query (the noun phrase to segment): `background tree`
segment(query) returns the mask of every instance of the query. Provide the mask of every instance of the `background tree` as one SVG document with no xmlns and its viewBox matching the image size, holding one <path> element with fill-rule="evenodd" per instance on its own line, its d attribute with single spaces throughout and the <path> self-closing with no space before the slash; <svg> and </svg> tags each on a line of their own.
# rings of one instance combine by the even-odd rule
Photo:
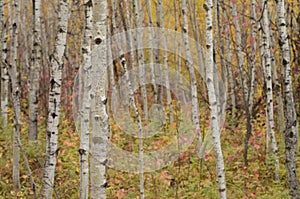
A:
<svg viewBox="0 0 300 199">
<path fill-rule="evenodd" d="M 40 10 L 41 6 L 41 1 L 39 0 L 34 0 L 33 3 L 33 39 L 32 56 L 32 60 L 30 70 L 30 74 L 28 79 L 29 93 L 29 133 L 28 138 L 30 141 L 37 140 L 38 132 L 38 109 L 39 89 L 39 77 L 41 61 L 41 30 L 40 32 L 41 26 L 40 20 L 41 18 L 41 14 Z"/>
</svg>

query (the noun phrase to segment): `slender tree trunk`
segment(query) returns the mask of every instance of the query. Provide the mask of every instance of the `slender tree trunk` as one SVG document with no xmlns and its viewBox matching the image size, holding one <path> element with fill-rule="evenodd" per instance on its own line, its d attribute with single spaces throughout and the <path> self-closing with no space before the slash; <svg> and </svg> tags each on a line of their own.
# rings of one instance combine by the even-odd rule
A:
<svg viewBox="0 0 300 199">
<path fill-rule="evenodd" d="M 218 111 L 217 100 L 215 92 L 213 70 L 214 72 L 213 49 L 214 49 L 213 44 L 213 35 L 212 12 L 213 4 L 212 0 L 206 0 L 204 7 L 206 11 L 206 48 L 207 46 L 206 53 L 206 80 L 208 92 L 209 101 L 211 114 L 211 127 L 215 153 L 217 161 L 217 165 L 216 169 L 218 186 L 219 198 L 224 199 L 226 198 L 226 189 L 225 172 L 224 163 L 221 146 L 220 135 L 220 129 L 218 115 Z"/>
<path fill-rule="evenodd" d="M 183 24 L 183 29 L 184 43 L 186 52 L 187 60 L 187 64 L 189 72 L 190 78 L 191 87 L 192 105 L 192 119 L 196 134 L 197 144 L 197 154 L 199 159 L 201 159 L 203 154 L 202 138 L 200 132 L 199 113 L 198 101 L 197 84 L 196 76 L 194 70 L 193 61 L 190 49 L 189 43 L 188 26 L 187 9 L 186 0 L 182 0 L 182 4 Z"/>
<path fill-rule="evenodd" d="M 92 30 L 93 26 L 92 21 L 93 14 L 92 5 L 92 0 L 87 0 L 84 2 L 85 8 L 85 26 L 83 42 L 82 47 L 82 55 L 83 57 L 82 66 L 84 74 L 83 88 L 83 96 L 82 111 L 81 124 L 80 147 L 79 151 L 80 159 L 80 199 L 88 199 L 89 193 L 89 152 L 90 122 L 89 117 L 90 119 L 91 102 L 90 104 L 91 74 L 91 70 L 92 66 L 91 59 L 91 52 Z"/>
<path fill-rule="evenodd" d="M 140 198 L 145 198 L 144 191 L 144 183 L 143 166 L 144 162 L 143 161 L 143 150 L 141 150 L 143 147 L 143 133 L 142 135 L 143 129 L 142 124 L 141 117 L 135 102 L 134 93 L 133 87 L 129 78 L 129 76 L 126 62 L 125 57 L 122 57 L 121 59 L 121 63 L 123 67 L 126 80 L 128 88 L 129 100 L 133 108 L 133 110 L 135 114 L 138 121 L 138 127 L 139 135 L 138 136 L 140 140 L 139 145 L 139 155 L 140 171 L 139 169 L 140 177 Z"/>
<path fill-rule="evenodd" d="M 154 49 L 150 49 L 150 62 L 151 78 L 151 82 L 153 87 L 154 99 L 157 99 L 157 88 L 155 78 L 155 71 L 153 62 L 154 60 Z M 148 0 L 146 2 L 147 4 L 148 20 L 149 25 L 148 26 L 152 28 L 153 26 L 152 14 L 151 9 L 151 2 L 152 1 Z M 153 40 L 155 36 L 154 31 L 151 31 L 149 34 L 149 41 L 153 41 Z"/>
<path fill-rule="evenodd" d="M 67 42 L 66 38 L 67 34 L 68 22 L 68 12 L 69 0 L 59 0 L 58 27 L 58 31 L 55 43 L 55 48 L 53 54 L 50 58 L 50 79 L 49 83 L 50 87 L 49 92 L 48 117 L 47 125 L 46 144 L 46 155 L 45 160 L 44 171 L 42 181 L 42 185 L 41 194 L 42 198 L 52 198 L 54 183 L 55 170 L 57 157 L 59 151 L 58 144 L 58 129 L 61 111 L 61 92 L 62 76 L 63 58 L 65 49 Z"/>
<path fill-rule="evenodd" d="M 107 186 L 106 177 L 106 164 L 108 160 L 107 153 L 108 142 L 109 136 L 109 119 L 108 115 L 106 111 L 107 101 L 107 68 L 106 64 L 107 56 L 107 49 L 105 49 L 101 46 L 103 41 L 107 38 L 107 17 L 108 13 L 107 8 L 107 0 L 101 0 L 93 2 L 93 36 L 94 42 L 92 57 L 92 68 L 93 78 L 94 82 L 92 86 L 92 108 L 91 112 L 92 116 L 92 133 L 91 148 L 90 169 L 91 191 L 91 199 L 106 199 L 106 190 Z"/>
<path fill-rule="evenodd" d="M 285 107 L 284 108 L 286 121 L 285 138 L 285 145 L 286 165 L 286 169 L 288 185 L 291 198 L 300 198 L 299 189 L 299 184 L 297 176 L 296 167 L 295 151 L 298 144 L 298 138 L 297 119 L 294 100 L 292 85 L 292 80 L 290 62 L 290 47 L 286 28 L 285 9 L 285 0 L 276 0 L 277 8 L 277 25 L 279 32 L 279 45 L 281 49 L 281 59 L 282 67 L 283 75 L 282 73 L 283 94 Z"/>
<path fill-rule="evenodd" d="M 18 77 L 17 64 L 18 55 L 17 57 L 18 42 L 18 38 L 20 10 L 19 4 L 17 0 L 14 0 L 12 6 L 12 15 L 11 32 L 12 36 L 11 41 L 11 62 L 8 66 L 8 73 L 9 73 L 12 85 L 12 97 L 14 113 L 14 126 L 13 159 L 13 180 L 14 190 L 17 191 L 21 188 L 20 182 L 20 147 L 19 142 L 21 130 L 21 112 L 20 101 L 21 91 Z"/>
<path fill-rule="evenodd" d="M 227 67 L 228 80 L 230 89 L 229 88 L 230 92 L 231 108 L 232 117 L 234 118 L 236 111 L 236 105 L 235 86 L 235 81 L 233 76 L 232 59 L 231 55 L 232 53 L 230 45 L 230 36 L 231 32 L 230 29 L 230 25 L 228 21 L 227 23 L 225 23 L 224 31 L 225 37 L 225 44 L 226 48 L 225 51 L 226 51 Z M 224 4 L 222 4 L 223 13 L 225 11 Z M 227 21 L 229 17 L 227 15 L 226 19 Z M 225 57 L 225 52 L 224 54 Z"/>
<path fill-rule="evenodd" d="M 0 59 L 1 63 L 0 62 L 1 68 L 1 73 L 0 71 L 1 77 L 1 89 L 0 87 L 1 95 L 1 103 L 0 101 L 1 107 L 1 116 L 3 119 L 3 126 L 6 127 L 7 125 L 7 121 L 8 117 L 7 113 L 8 109 L 8 87 L 9 77 L 7 69 L 7 64 L 9 63 L 5 63 L 5 61 L 7 58 L 7 30 L 6 32 L 7 23 L 5 23 L 4 11 L 5 3 L 4 5 L 4 0 L 1 0 L 0 4 L 1 8 L 0 12 L 1 12 L 1 37 L 1 55 Z"/>
<path fill-rule="evenodd" d="M 219 46 L 220 46 L 219 52 L 221 61 L 221 78 L 218 82 L 219 88 L 219 121 L 221 128 L 225 122 L 226 110 L 227 99 L 228 87 L 228 83 L 227 85 L 228 79 L 227 66 L 225 58 L 225 43 L 222 34 L 224 31 L 221 20 L 223 15 L 223 13 L 221 9 L 221 1 L 216 1 L 215 6 L 217 7 L 216 12 L 217 17 L 216 21 L 218 29 Z"/>
<path fill-rule="evenodd" d="M 244 108 L 246 112 L 247 122 L 247 130 L 245 139 L 244 154 L 244 163 L 247 167 L 248 163 L 248 157 L 247 159 L 248 153 L 248 143 L 252 132 L 251 119 L 251 113 L 249 112 L 248 101 L 248 91 L 249 93 L 248 87 L 246 71 L 245 67 L 243 51 L 242 46 L 242 36 L 238 19 L 239 17 L 238 13 L 237 12 L 237 2 L 233 0 L 232 5 L 232 11 L 234 19 L 234 23 L 236 39 L 236 44 L 237 52 L 236 50 L 238 61 L 238 66 L 240 73 L 241 80 L 242 96 Z"/>
<path fill-rule="evenodd" d="M 173 111 L 172 101 L 170 89 L 169 74 L 168 56 L 168 52 L 166 51 L 164 51 L 163 54 L 163 58 L 164 68 L 163 72 L 164 76 L 164 80 L 163 82 L 165 83 L 167 98 L 167 106 L 169 109 L 169 116 L 170 124 L 172 124 L 174 122 Z M 161 30 L 162 36 L 163 49 L 167 49 L 167 45 L 165 36 L 164 31 L 164 21 L 162 17 L 162 15 L 160 15 L 161 19 L 160 20 L 162 28 Z M 159 0 L 158 2 L 160 13 L 162 9 L 162 0 Z"/>
<path fill-rule="evenodd" d="M 263 69 L 266 88 L 266 105 L 267 129 L 267 133 L 269 136 L 271 142 L 271 146 L 275 163 L 274 162 L 275 168 L 275 179 L 279 181 L 279 161 L 277 155 L 278 150 L 275 135 L 275 131 L 273 100 L 272 74 L 271 62 L 270 45 L 270 29 L 269 29 L 268 2 L 264 0 L 262 0 L 262 4 L 264 8 L 263 17 L 263 24 L 262 28 L 263 32 L 263 50 L 262 59 L 264 59 Z"/>
<path fill-rule="evenodd" d="M 145 117 L 145 121 L 147 125 L 148 121 L 148 111 L 147 96 L 144 77 L 145 79 L 144 58 L 143 48 L 142 41 L 142 34 L 138 29 L 136 32 L 136 44 L 138 47 L 137 53 L 138 55 L 138 65 L 139 79 L 139 83 L 141 90 L 141 95 L 143 99 L 143 109 Z M 140 188 L 140 198 L 143 199 L 145 198 L 144 187 L 144 167 L 143 142 L 144 136 L 143 134 L 141 122 L 141 118 L 138 119 L 139 125 L 139 162 Z M 140 15 L 140 14 L 142 10 L 141 6 L 141 2 L 137 0 L 133 1 L 134 12 L 136 24 L 136 28 L 142 28 L 142 15 Z M 135 109 L 136 115 L 140 117 L 141 116 L 137 114 L 139 113 Z M 147 128 L 144 129 L 147 130 Z"/>
<path fill-rule="evenodd" d="M 252 18 L 251 23 L 251 39 L 250 37 L 251 45 L 250 65 L 250 81 L 249 92 L 248 101 L 249 109 L 251 120 L 251 125 L 252 127 L 253 113 L 252 115 L 253 109 L 254 98 L 255 88 L 255 80 L 256 76 L 255 75 L 256 71 L 257 57 L 256 59 L 257 47 L 257 24 L 256 19 L 257 21 L 256 12 L 256 2 L 255 0 L 251 0 L 251 14 Z"/>
<path fill-rule="evenodd" d="M 33 40 L 32 55 L 32 61 L 30 69 L 30 74 L 28 79 L 29 89 L 29 134 L 28 138 L 30 142 L 31 141 L 37 140 L 38 136 L 38 110 L 39 88 L 39 76 L 41 60 L 41 33 L 40 29 L 41 25 L 40 21 L 41 15 L 41 1 L 39 0 L 34 0 L 33 3 L 33 36 L 34 42 Z"/>
<path fill-rule="evenodd" d="M 139 79 L 139 83 L 141 90 L 141 95 L 143 99 L 143 104 L 144 120 L 147 125 L 149 119 L 148 112 L 147 92 L 145 82 L 145 69 L 144 65 L 145 60 L 144 56 L 142 40 L 142 33 L 138 30 L 135 32 L 137 33 L 136 38 L 136 43 L 139 49 L 137 50 L 138 58 L 138 63 Z M 133 4 L 135 16 L 136 26 L 136 28 L 142 28 L 143 26 L 143 15 L 140 13 L 143 13 L 142 9 L 141 2 L 137 0 L 135 0 Z M 144 129 L 147 130 L 147 127 Z M 157 1 L 159 2 L 161 0 Z"/>
</svg>

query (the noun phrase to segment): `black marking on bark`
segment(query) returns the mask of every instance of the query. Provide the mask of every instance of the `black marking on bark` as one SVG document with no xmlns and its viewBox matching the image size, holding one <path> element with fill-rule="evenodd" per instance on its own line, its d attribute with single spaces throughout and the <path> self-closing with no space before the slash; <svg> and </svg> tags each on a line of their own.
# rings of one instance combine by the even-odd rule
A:
<svg viewBox="0 0 300 199">
<path fill-rule="evenodd" d="M 102 39 L 100 37 L 96 37 L 95 40 L 94 40 L 97 45 L 100 45 L 102 43 Z"/>
<path fill-rule="evenodd" d="M 79 149 L 78 151 L 80 155 L 81 155 L 85 154 L 86 150 L 82 149 Z"/>
<path fill-rule="evenodd" d="M 107 99 L 106 97 L 103 101 L 102 99 L 102 102 L 105 106 L 107 103 Z"/>
<path fill-rule="evenodd" d="M 210 9 L 209 8 L 205 2 L 203 5 L 203 9 L 204 8 L 206 12 Z"/>
<path fill-rule="evenodd" d="M 283 65 L 287 65 L 288 63 L 289 62 L 285 59 L 283 59 L 282 62 Z"/>
</svg>

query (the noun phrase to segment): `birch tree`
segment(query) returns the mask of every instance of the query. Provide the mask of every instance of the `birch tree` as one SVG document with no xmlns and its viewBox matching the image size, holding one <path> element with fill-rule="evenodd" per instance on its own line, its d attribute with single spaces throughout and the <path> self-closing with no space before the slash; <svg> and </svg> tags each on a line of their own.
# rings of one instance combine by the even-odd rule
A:
<svg viewBox="0 0 300 199">
<path fill-rule="evenodd" d="M 193 61 L 190 49 L 189 43 L 188 26 L 187 9 L 186 0 L 182 0 L 182 5 L 183 25 L 183 36 L 186 53 L 187 59 L 187 64 L 189 72 L 190 78 L 191 87 L 192 105 L 192 119 L 196 134 L 197 144 L 197 152 L 198 158 L 201 158 L 203 152 L 202 149 L 202 138 L 200 132 L 200 126 L 198 114 L 199 114 L 198 100 L 197 87 L 197 83 L 196 76 L 194 70 Z"/>
<path fill-rule="evenodd" d="M 286 167 L 287 179 L 289 189 L 289 193 L 292 198 L 300 198 L 299 189 L 299 184 L 297 176 L 296 167 L 295 151 L 298 144 L 298 138 L 297 119 L 294 100 L 292 85 L 292 81 L 290 61 L 291 61 L 290 54 L 290 47 L 288 39 L 285 15 L 285 0 L 276 0 L 277 20 L 277 25 L 279 32 L 279 44 L 281 51 L 282 77 L 283 90 L 284 104 L 285 104 L 284 109 L 286 121 L 286 127 L 284 132 L 285 144 Z"/>
<path fill-rule="evenodd" d="M 45 159 L 44 170 L 42 180 L 42 185 L 41 194 L 42 198 L 52 198 L 54 183 L 55 170 L 57 157 L 59 151 L 58 144 L 58 130 L 59 122 L 61 111 L 61 92 L 62 76 L 63 58 L 67 40 L 66 39 L 68 26 L 69 6 L 69 0 L 59 0 L 58 25 L 58 30 L 55 42 L 55 46 L 54 51 L 50 58 L 50 77 L 49 84 L 50 86 L 49 93 L 48 114 L 46 138 L 46 155 Z"/>
<path fill-rule="evenodd" d="M 138 121 L 138 125 L 139 149 L 139 163 L 140 185 L 140 199 L 145 198 L 144 191 L 144 170 L 143 165 L 144 167 L 143 154 L 143 131 L 142 122 L 140 114 L 136 105 L 136 102 L 134 96 L 134 92 L 133 87 L 130 80 L 128 71 L 125 57 L 122 57 L 121 59 L 121 63 L 123 67 L 127 85 L 128 89 L 129 100 Z"/>
<path fill-rule="evenodd" d="M 153 86 L 154 99 L 157 99 L 157 88 L 155 78 L 155 73 L 153 61 L 154 59 L 154 49 L 150 49 L 150 57 L 149 55 L 150 62 L 151 78 L 152 88 Z M 149 0 L 146 1 L 147 6 L 148 20 L 148 26 L 152 28 L 153 27 L 153 22 L 151 8 L 151 1 Z M 149 40 L 150 42 L 153 41 L 155 34 L 153 30 L 151 29 L 149 33 Z"/>
<path fill-rule="evenodd" d="M 142 40 L 142 36 L 141 29 L 139 29 L 143 27 L 143 19 L 141 2 L 137 0 L 134 0 L 133 3 L 134 12 L 136 25 L 136 28 L 139 28 L 136 31 L 136 45 L 137 45 L 139 49 L 137 50 L 138 58 L 138 63 L 139 79 L 139 83 L 141 91 L 141 95 L 143 100 L 143 104 L 144 118 L 145 122 L 148 123 L 149 116 L 148 115 L 148 107 L 147 92 L 145 82 L 145 69 L 144 65 L 145 61 L 143 49 Z M 146 130 L 148 129 L 146 128 L 145 128 Z"/>
<path fill-rule="evenodd" d="M 7 25 L 5 22 L 4 12 L 4 8 L 5 4 L 4 5 L 4 0 L 1 0 L 0 4 L 1 26 L 1 54 L 0 58 L 1 70 L 0 72 L 1 76 L 1 84 L 0 82 L 1 87 L 0 89 L 1 95 L 1 103 L 0 101 L 1 107 L 1 116 L 3 119 L 3 124 L 5 128 L 7 125 L 7 121 L 8 117 L 7 113 L 8 107 L 8 87 L 9 77 L 7 69 L 7 64 L 9 63 L 5 62 L 5 61 L 8 55 L 7 54 L 7 33 L 6 29 Z"/>
<path fill-rule="evenodd" d="M 224 199 L 226 198 L 226 188 L 225 173 L 224 162 L 222 152 L 220 137 L 220 129 L 218 115 L 218 105 L 216 96 L 215 92 L 214 81 L 214 74 L 213 76 L 214 71 L 213 48 L 213 25 L 212 12 L 213 4 L 212 0 L 206 0 L 204 7 L 206 11 L 206 81 L 210 108 L 211 114 L 210 112 L 211 126 L 212 134 L 214 149 L 217 161 L 216 169 L 218 186 L 219 198 Z"/>
<path fill-rule="evenodd" d="M 173 115 L 173 111 L 171 93 L 170 89 L 169 74 L 168 56 L 168 52 L 164 50 L 163 54 L 164 70 L 163 70 L 165 77 L 165 83 L 167 99 L 167 106 L 169 109 L 169 114 L 170 124 L 172 124 L 174 120 Z M 162 28 L 161 30 L 163 46 L 164 49 L 167 49 L 167 40 L 164 33 L 164 22 L 163 18 L 160 19 Z M 162 7 L 162 0 L 159 0 L 158 3 L 158 8 L 160 11 L 161 13 Z M 160 16 L 161 18 L 163 16 L 161 14 Z M 151 51 L 152 53 L 152 50 Z"/>
<path fill-rule="evenodd" d="M 91 154 L 90 163 L 91 197 L 93 199 L 106 199 L 106 189 L 107 185 L 106 178 L 107 149 L 107 147 L 109 136 L 109 119 L 106 111 L 107 99 L 106 91 L 107 77 L 106 61 L 107 55 L 107 49 L 101 48 L 102 42 L 106 39 L 107 35 L 107 0 L 102 0 L 93 2 L 93 32 L 92 36 L 94 41 L 93 46 L 94 50 L 92 56 L 92 68 L 93 78 L 94 82 L 92 86 L 92 104 L 91 108 L 92 120 L 92 127 Z"/>
<path fill-rule="evenodd" d="M 268 5 L 268 1 L 263 0 L 261 2 L 264 8 L 263 15 L 263 23 L 262 28 L 263 34 L 262 39 L 263 37 L 263 50 L 262 59 L 264 59 L 262 64 L 263 68 L 264 77 L 266 88 L 265 90 L 266 94 L 266 110 L 267 126 L 267 130 L 268 138 L 269 136 L 271 142 L 271 146 L 275 163 L 275 179 L 279 181 L 279 161 L 277 155 L 278 150 L 275 135 L 275 131 L 273 100 L 272 74 L 271 62 L 270 43 L 270 30 L 269 26 Z M 267 143 L 270 140 L 266 140 Z"/>
<path fill-rule="evenodd" d="M 41 15 L 41 1 L 39 0 L 34 0 L 33 3 L 33 39 L 32 56 L 32 60 L 30 70 L 30 74 L 28 79 L 29 93 L 29 134 L 28 138 L 30 141 L 37 140 L 38 134 L 38 109 L 39 87 L 39 72 L 41 61 L 41 31 L 40 29 L 41 25 L 40 21 Z"/>
<path fill-rule="evenodd" d="M 92 5 L 92 0 L 87 0 L 84 2 L 85 10 L 85 26 L 83 42 L 82 47 L 82 55 L 83 57 L 82 66 L 84 74 L 83 81 L 84 86 L 83 87 L 83 99 L 81 114 L 82 114 L 81 119 L 80 147 L 79 151 L 80 159 L 80 199 L 87 199 L 89 195 L 89 152 L 90 122 L 89 117 L 90 119 L 90 112 L 91 106 L 90 102 L 91 76 L 91 70 L 92 66 L 91 59 L 91 52 L 92 30 L 93 26 L 92 21 L 93 14 Z"/>
<path fill-rule="evenodd" d="M 11 58 L 11 62 L 8 66 L 8 72 L 11 80 L 12 86 L 12 98 L 14 113 L 14 121 L 13 156 L 13 180 L 14 188 L 16 191 L 20 189 L 20 145 L 19 139 L 20 141 L 21 125 L 21 113 L 20 98 L 21 94 L 20 85 L 18 77 L 17 65 L 18 55 L 17 57 L 18 41 L 18 37 L 20 13 L 20 8 L 18 0 L 13 0 L 12 3 L 12 18 L 10 26 L 12 38 L 11 39 L 11 53 L 10 51 Z M 8 63 L 8 61 L 5 62 Z"/>
</svg>

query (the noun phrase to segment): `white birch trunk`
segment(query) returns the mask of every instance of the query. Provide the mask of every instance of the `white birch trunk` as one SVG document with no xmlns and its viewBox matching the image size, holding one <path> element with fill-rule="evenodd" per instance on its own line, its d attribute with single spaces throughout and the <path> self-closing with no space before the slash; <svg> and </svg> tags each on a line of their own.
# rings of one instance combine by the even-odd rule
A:
<svg viewBox="0 0 300 199">
<path fill-rule="evenodd" d="M 283 107 L 282 88 L 280 81 L 278 77 L 278 73 L 277 70 L 278 64 L 275 56 L 275 52 L 273 51 L 271 51 L 271 56 L 272 74 L 272 78 L 274 86 L 274 91 L 275 97 L 274 97 L 276 102 L 277 108 L 277 114 L 274 115 L 278 115 L 275 122 L 276 122 L 276 126 L 280 135 L 282 135 L 284 134 L 285 124 L 284 111 Z M 270 49 L 275 49 L 276 42 L 275 41 L 274 35 L 275 33 L 270 30 Z"/>
<path fill-rule="evenodd" d="M 276 0 L 277 8 L 277 25 L 279 32 L 279 45 L 281 49 L 281 60 L 283 75 L 282 73 L 283 83 L 283 94 L 285 107 L 284 108 L 286 121 L 285 138 L 285 144 L 286 166 L 287 180 L 289 188 L 289 191 L 291 198 L 300 198 L 299 189 L 299 184 L 297 176 L 296 167 L 295 151 L 298 144 L 298 138 L 297 119 L 294 100 L 292 85 L 292 80 L 290 62 L 290 47 L 286 28 L 285 9 L 285 0 Z"/>
<path fill-rule="evenodd" d="M 195 72 L 194 73 L 193 60 L 191 54 L 189 43 L 188 26 L 187 9 L 186 0 L 182 0 L 182 4 L 183 24 L 183 31 L 185 50 L 186 50 L 187 62 L 190 78 L 191 87 L 192 105 L 192 121 L 195 129 L 197 142 L 197 154 L 199 159 L 201 159 L 203 154 L 202 138 L 200 133 L 200 129 L 199 116 L 198 118 L 199 112 L 198 101 L 197 86 L 197 82 Z"/>
<path fill-rule="evenodd" d="M 59 149 L 58 146 L 58 129 L 60 117 L 61 109 L 60 111 L 61 103 L 61 92 L 62 76 L 63 58 L 67 42 L 66 38 L 67 34 L 68 23 L 69 9 L 68 11 L 69 4 L 69 0 L 59 0 L 58 26 L 58 30 L 56 39 L 55 44 L 55 48 L 53 54 L 50 59 L 50 79 L 49 83 L 50 87 L 49 92 L 48 115 L 47 125 L 46 144 L 46 155 L 45 160 L 44 171 L 42 181 L 42 185 L 41 194 L 42 198 L 52 198 L 53 191 L 54 185 L 54 181 L 56 162 Z"/>
<path fill-rule="evenodd" d="M 268 128 L 267 129 L 267 133 L 269 136 L 271 142 L 271 146 L 273 154 L 275 167 L 275 179 L 279 181 L 279 161 L 277 155 L 278 150 L 275 135 L 275 131 L 273 100 L 272 74 L 271 62 L 270 45 L 270 27 L 269 29 L 268 2 L 264 0 L 263 0 L 261 5 L 264 5 L 263 20 L 263 24 L 262 28 L 263 32 L 263 50 L 262 59 L 264 59 L 263 69 L 265 78 L 266 90 L 266 110 L 267 124 Z"/>
<path fill-rule="evenodd" d="M 89 142 L 90 132 L 90 115 L 91 105 L 90 101 L 91 79 L 91 70 L 92 66 L 91 59 L 91 52 L 92 30 L 93 26 L 92 21 L 93 14 L 92 5 L 92 0 L 87 0 L 84 2 L 85 10 L 85 23 L 84 36 L 82 46 L 82 55 L 83 59 L 82 64 L 84 78 L 83 85 L 83 102 L 81 108 L 81 122 L 80 129 L 81 127 L 80 140 L 80 147 L 79 151 L 80 159 L 80 199 L 88 199 L 89 193 L 89 148 L 90 140 Z"/>
<path fill-rule="evenodd" d="M 226 198 L 226 189 L 225 172 L 224 163 L 221 146 L 220 135 L 220 129 L 218 115 L 218 106 L 217 99 L 215 94 L 214 79 L 213 70 L 214 72 L 213 49 L 213 36 L 212 13 L 212 9 L 213 5 L 212 0 L 206 0 L 204 7 L 206 11 L 206 48 L 207 46 L 206 53 L 206 80 L 208 92 L 209 101 L 211 113 L 211 125 L 212 135 L 215 153 L 217 161 L 217 165 L 216 169 L 218 186 L 219 198 L 224 199 Z"/>
<path fill-rule="evenodd" d="M 107 49 L 101 48 L 102 42 L 106 39 L 107 35 L 107 0 L 101 0 L 93 2 L 93 28 L 94 50 L 92 54 L 92 70 L 93 76 L 92 78 L 94 82 L 92 86 L 92 112 L 91 110 L 92 118 L 92 133 L 91 148 L 90 169 L 91 191 L 91 195 L 90 193 L 92 199 L 106 199 L 106 190 L 107 186 L 106 177 L 107 149 L 108 142 L 109 136 L 109 118 L 106 111 L 107 101 L 107 69 L 106 65 L 107 55 Z"/>
<path fill-rule="evenodd" d="M 41 31 L 40 29 L 41 25 L 40 21 L 41 15 L 41 1 L 39 0 L 34 0 L 33 3 L 33 37 L 32 56 L 32 60 L 30 70 L 30 74 L 28 79 L 29 93 L 29 133 L 28 137 L 29 141 L 32 141 L 37 140 L 38 136 L 38 110 L 39 88 L 39 76 L 41 60 Z"/>
<path fill-rule="evenodd" d="M 2 31 L 1 32 L 1 55 L 0 59 L 1 63 L 0 62 L 1 68 L 1 89 L 0 87 L 1 95 L 1 103 L 0 101 L 1 107 L 1 116 L 3 119 L 3 126 L 6 127 L 7 125 L 7 121 L 8 117 L 7 113 L 8 109 L 8 87 L 9 77 L 7 69 L 7 61 L 5 64 L 5 62 L 7 58 L 7 34 L 5 22 L 4 11 L 4 0 L 1 0 L 0 4 L 1 8 L 0 13 L 1 11 L 1 27 Z"/>
</svg>

